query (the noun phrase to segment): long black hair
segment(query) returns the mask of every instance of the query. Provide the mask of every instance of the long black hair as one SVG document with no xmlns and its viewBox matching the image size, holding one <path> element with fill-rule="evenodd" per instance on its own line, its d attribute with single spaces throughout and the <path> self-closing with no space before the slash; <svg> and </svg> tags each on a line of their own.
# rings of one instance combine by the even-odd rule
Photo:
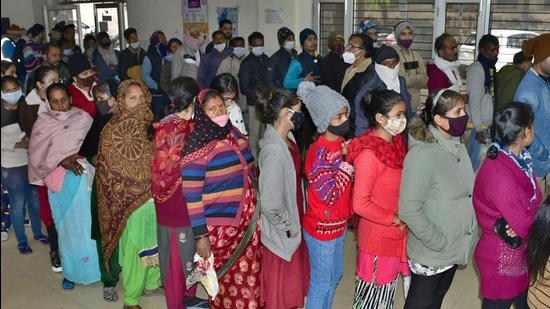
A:
<svg viewBox="0 0 550 309">
<path fill-rule="evenodd" d="M 193 103 L 195 98 L 199 94 L 200 89 L 197 83 L 193 78 L 181 76 L 173 80 L 169 85 L 167 93 L 171 101 L 159 114 L 156 120 L 159 120 L 170 114 L 177 113 L 181 112 L 187 109 Z"/>
<path fill-rule="evenodd" d="M 26 85 L 26 95 L 28 95 L 32 90 L 36 88 L 36 82 L 43 82 L 48 73 L 52 71 L 58 72 L 55 68 L 46 65 L 42 65 L 38 67 L 31 73 L 29 74 L 32 74 L 31 78 L 30 76 Z"/>
<path fill-rule="evenodd" d="M 527 260 L 528 270 L 530 274 L 530 279 L 532 285 L 540 278 L 544 276 L 545 271 L 545 267 L 550 257 L 550 197 L 548 197 L 539 207 L 535 216 L 534 221 L 529 233 L 527 245 Z"/>
<path fill-rule="evenodd" d="M 3 77 L 11 66 L 15 67 L 17 65 L 13 62 L 4 60 L 1 60 L 1 71 Z"/>
<path fill-rule="evenodd" d="M 297 104 L 298 104 L 298 99 L 294 91 L 279 89 L 275 89 L 267 87 L 260 87 L 262 86 L 256 88 L 256 95 L 258 99 L 257 104 L 259 111 L 263 114 L 262 121 L 267 124 L 272 124 L 278 119 L 280 111 L 284 108 L 291 108 Z"/>
<path fill-rule="evenodd" d="M 530 105 L 524 103 L 514 102 L 504 106 L 496 113 L 493 124 L 495 135 L 495 142 L 497 145 L 493 144 L 488 148 L 487 156 L 491 159 L 496 158 L 499 147 L 506 147 L 511 145 L 518 139 L 525 129 L 531 127 L 534 122 L 534 113 Z"/>
<path fill-rule="evenodd" d="M 464 101 L 463 97 L 458 92 L 448 89 L 443 91 L 443 92 L 436 103 L 434 108 L 434 101 L 437 94 L 440 90 L 435 90 L 428 98 L 425 104 L 425 108 L 420 116 L 426 126 L 433 125 L 431 126 L 437 127 L 434 118 L 436 114 L 443 117 L 451 110 L 456 106 L 459 101 Z"/>
<path fill-rule="evenodd" d="M 385 89 L 381 90 L 374 90 L 367 95 L 371 97 L 368 101 L 364 99 L 364 111 L 369 123 L 369 127 L 373 128 L 377 126 L 376 115 L 379 113 L 387 117 L 389 113 L 395 105 L 399 103 L 404 101 L 400 94 L 392 90 Z"/>
<path fill-rule="evenodd" d="M 219 94 L 223 95 L 223 93 L 230 92 L 234 92 L 236 96 L 235 97 L 235 101 L 238 101 L 239 89 L 239 85 L 237 80 L 232 74 L 228 73 L 223 73 L 216 76 L 212 81 L 210 85 L 210 89 L 216 90 Z"/>
</svg>

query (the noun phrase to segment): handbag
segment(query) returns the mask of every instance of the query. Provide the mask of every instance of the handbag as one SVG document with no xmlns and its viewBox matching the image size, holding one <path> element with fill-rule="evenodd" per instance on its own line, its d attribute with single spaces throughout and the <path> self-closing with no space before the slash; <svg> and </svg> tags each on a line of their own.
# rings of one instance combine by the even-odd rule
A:
<svg viewBox="0 0 550 309">
<path fill-rule="evenodd" d="M 506 245 L 513 249 L 517 249 L 522 244 L 522 240 L 519 236 L 513 237 L 508 236 L 506 232 L 507 228 L 506 227 L 508 224 L 504 217 L 500 217 L 500 218 L 496 220 L 493 230 Z"/>
</svg>

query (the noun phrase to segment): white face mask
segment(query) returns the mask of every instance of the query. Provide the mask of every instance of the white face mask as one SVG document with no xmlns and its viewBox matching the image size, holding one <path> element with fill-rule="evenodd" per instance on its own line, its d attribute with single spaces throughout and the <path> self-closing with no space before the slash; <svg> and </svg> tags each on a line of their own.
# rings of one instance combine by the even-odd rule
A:
<svg viewBox="0 0 550 309">
<path fill-rule="evenodd" d="M 1 99 L 8 103 L 9 104 L 13 105 L 17 104 L 19 100 L 23 95 L 22 91 L 20 88 L 18 91 L 12 92 L 4 93 L 6 92 L 1 92 Z"/>
<path fill-rule="evenodd" d="M 132 44 L 131 42 L 130 47 L 134 49 L 138 49 L 140 46 L 140 42 L 138 41 L 133 43 Z"/>
<path fill-rule="evenodd" d="M 66 56 L 70 57 L 71 56 L 73 55 L 73 50 L 70 48 L 66 49 L 63 50 L 63 55 Z"/>
<path fill-rule="evenodd" d="M 256 56 L 262 56 L 260 55 L 264 54 L 264 47 L 262 46 L 258 47 L 252 47 L 252 53 Z"/>
<path fill-rule="evenodd" d="M 291 51 L 295 48 L 295 41 L 286 41 L 288 42 L 284 42 L 283 46 L 286 50 Z"/>
<path fill-rule="evenodd" d="M 225 49 L 226 45 L 225 43 L 221 43 L 219 44 L 214 44 L 214 50 L 215 48 L 218 52 L 222 52 Z"/>
<path fill-rule="evenodd" d="M 245 48 L 243 47 L 234 47 L 233 50 L 234 55 L 240 58 L 244 56 L 245 54 Z"/>
<path fill-rule="evenodd" d="M 386 124 L 382 126 L 385 130 L 393 136 L 395 136 L 403 132 L 406 127 L 407 122 L 407 118 L 391 119 L 384 117 L 388 120 Z"/>
<path fill-rule="evenodd" d="M 344 62 L 348 64 L 353 64 L 355 62 L 356 58 L 355 54 L 351 52 L 347 51 L 346 50 L 342 56 Z"/>
</svg>

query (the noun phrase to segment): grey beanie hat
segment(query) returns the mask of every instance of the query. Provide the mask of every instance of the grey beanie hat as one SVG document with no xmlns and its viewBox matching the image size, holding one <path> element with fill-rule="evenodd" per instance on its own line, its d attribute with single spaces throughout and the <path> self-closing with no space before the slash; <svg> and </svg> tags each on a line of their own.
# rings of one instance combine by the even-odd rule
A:
<svg viewBox="0 0 550 309">
<path fill-rule="evenodd" d="M 306 106 L 319 133 L 325 132 L 330 124 L 331 118 L 337 115 L 342 108 L 347 107 L 349 117 L 350 110 L 350 106 L 347 100 L 337 92 L 326 86 L 317 86 L 312 82 L 308 81 L 300 82 L 297 92 L 298 97 L 301 99 Z"/>
<path fill-rule="evenodd" d="M 413 32 L 414 34 L 414 28 L 412 24 L 408 21 L 401 21 L 395 26 L 394 31 L 396 38 L 399 38 L 399 34 L 406 28 L 410 28 Z"/>
</svg>

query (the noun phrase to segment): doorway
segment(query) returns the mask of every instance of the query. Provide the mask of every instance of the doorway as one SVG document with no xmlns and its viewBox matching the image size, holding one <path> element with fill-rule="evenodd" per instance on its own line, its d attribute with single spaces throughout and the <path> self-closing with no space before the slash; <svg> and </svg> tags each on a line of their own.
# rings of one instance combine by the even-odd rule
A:
<svg viewBox="0 0 550 309">
<path fill-rule="evenodd" d="M 127 25 L 127 4 L 124 2 L 114 2 L 110 3 L 106 2 L 89 2 L 85 3 L 46 6 L 43 7 L 44 19 L 44 25 L 48 31 L 53 28 L 56 24 L 63 21 L 67 24 L 74 24 L 76 27 L 75 41 L 82 47 L 85 34 L 92 34 L 96 36 L 98 32 L 105 31 L 110 35 L 114 49 L 122 49 L 126 46 L 123 36 L 123 32 Z"/>
</svg>

